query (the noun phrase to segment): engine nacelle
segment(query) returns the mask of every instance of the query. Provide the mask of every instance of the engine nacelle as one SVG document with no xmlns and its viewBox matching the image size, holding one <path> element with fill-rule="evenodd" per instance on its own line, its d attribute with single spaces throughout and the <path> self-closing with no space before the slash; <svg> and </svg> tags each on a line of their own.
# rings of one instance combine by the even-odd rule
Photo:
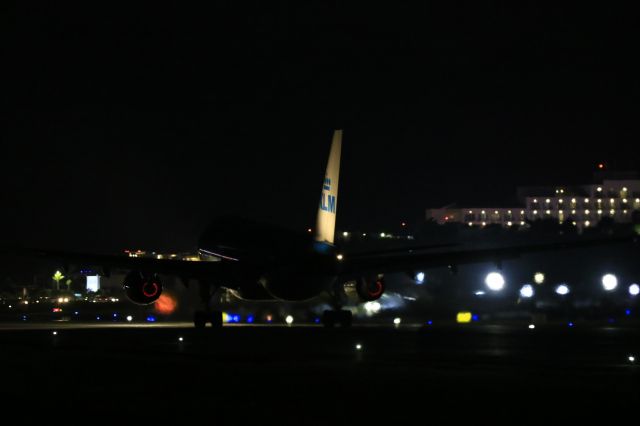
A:
<svg viewBox="0 0 640 426">
<path fill-rule="evenodd" d="M 354 281 L 351 281 L 344 284 L 344 290 L 345 294 L 350 301 L 357 302 L 368 302 L 378 300 L 383 294 L 385 290 L 385 284 L 383 275 L 374 275 L 372 276 L 363 276 Z"/>
<path fill-rule="evenodd" d="M 157 274 L 147 274 L 137 271 L 131 271 L 126 275 L 123 286 L 128 298 L 132 301 L 137 304 L 147 305 L 155 302 L 160 297 L 163 289 L 161 280 Z"/>
</svg>

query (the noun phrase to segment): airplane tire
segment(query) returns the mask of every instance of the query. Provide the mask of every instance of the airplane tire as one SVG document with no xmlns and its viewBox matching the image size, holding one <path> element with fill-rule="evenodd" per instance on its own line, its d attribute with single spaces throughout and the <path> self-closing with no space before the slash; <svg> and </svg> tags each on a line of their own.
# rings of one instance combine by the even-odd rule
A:
<svg viewBox="0 0 640 426">
<path fill-rule="evenodd" d="M 208 319 L 207 313 L 203 311 L 196 311 L 194 315 L 194 327 L 200 329 L 205 328 L 207 321 L 207 317 Z"/>
<path fill-rule="evenodd" d="M 347 310 L 343 310 L 335 312 L 338 314 L 338 319 L 340 324 L 342 328 L 347 328 L 351 327 L 352 323 L 352 312 Z"/>
<path fill-rule="evenodd" d="M 209 317 L 211 324 L 213 328 L 218 329 L 222 328 L 223 324 L 222 312 L 220 311 L 212 311 L 209 315 Z"/>
<path fill-rule="evenodd" d="M 323 324 L 325 328 L 333 328 L 336 322 L 336 311 L 329 310 L 325 310 L 323 313 L 322 318 L 322 324 Z"/>
</svg>

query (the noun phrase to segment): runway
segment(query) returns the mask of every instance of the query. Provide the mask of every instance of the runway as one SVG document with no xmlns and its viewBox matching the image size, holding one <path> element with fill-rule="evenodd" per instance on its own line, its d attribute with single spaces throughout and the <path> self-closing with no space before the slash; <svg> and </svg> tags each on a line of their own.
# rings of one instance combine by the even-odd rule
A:
<svg viewBox="0 0 640 426">
<path fill-rule="evenodd" d="M 183 421 L 202 414 L 213 424 L 274 423 L 278 424 L 445 423 L 480 421 L 531 424 L 541 421 L 589 418 L 594 412 L 607 413 L 611 421 L 637 409 L 640 367 L 628 357 L 640 353 L 640 333 L 635 327 L 539 327 L 533 330 L 517 325 L 361 327 L 328 330 L 320 327 L 294 326 L 228 326 L 221 330 L 195 330 L 190 323 L 158 324 L 15 324 L 0 327 L 3 373 L 2 399 L 7 406 L 19 411 L 28 419 L 40 419 L 44 413 L 61 412 L 107 420 Z"/>
</svg>

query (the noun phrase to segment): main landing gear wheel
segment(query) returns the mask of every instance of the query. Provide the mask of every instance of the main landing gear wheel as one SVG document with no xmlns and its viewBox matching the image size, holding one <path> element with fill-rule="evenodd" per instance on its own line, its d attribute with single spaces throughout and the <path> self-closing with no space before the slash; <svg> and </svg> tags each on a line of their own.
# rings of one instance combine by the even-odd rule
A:
<svg viewBox="0 0 640 426">
<path fill-rule="evenodd" d="M 349 328 L 352 324 L 352 312 L 348 310 L 327 310 L 323 312 L 322 319 L 322 324 L 326 327 L 333 327 L 337 324 L 344 328 Z"/>
<path fill-rule="evenodd" d="M 222 318 L 222 311 L 212 311 L 208 312 L 202 311 L 197 311 L 194 315 L 194 324 L 196 328 L 200 329 L 205 328 L 207 323 L 211 323 L 212 327 L 217 329 L 221 328 L 223 323 Z"/>
</svg>

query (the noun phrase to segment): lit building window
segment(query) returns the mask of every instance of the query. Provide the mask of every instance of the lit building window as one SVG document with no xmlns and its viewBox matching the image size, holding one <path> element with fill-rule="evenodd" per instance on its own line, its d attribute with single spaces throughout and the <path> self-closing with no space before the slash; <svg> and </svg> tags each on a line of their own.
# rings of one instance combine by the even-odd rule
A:
<svg viewBox="0 0 640 426">
<path fill-rule="evenodd" d="M 536 215 L 538 214 L 538 210 L 533 210 L 533 214 Z"/>
<path fill-rule="evenodd" d="M 590 221 L 585 221 L 584 225 L 586 226 L 584 227 L 589 227 L 590 225 Z"/>
<path fill-rule="evenodd" d="M 585 210 L 585 214 L 588 215 L 590 214 L 590 210 L 586 209 L 588 210 Z"/>
<path fill-rule="evenodd" d="M 597 192 L 602 192 L 602 187 L 597 187 Z"/>
<path fill-rule="evenodd" d="M 613 209 L 610 210 L 610 214 L 611 216 L 615 215 L 615 210 Z"/>
<path fill-rule="evenodd" d="M 602 215 L 602 210 L 598 210 L 597 213 L 598 215 Z"/>
<path fill-rule="evenodd" d="M 545 201 L 547 204 L 550 203 L 551 200 L 547 198 Z"/>
<path fill-rule="evenodd" d="M 533 199 L 533 203 L 538 203 L 538 200 L 537 199 Z"/>
<path fill-rule="evenodd" d="M 585 198 L 584 203 L 588 204 L 589 202 L 589 198 Z"/>
<path fill-rule="evenodd" d="M 576 210 L 571 210 L 571 214 L 574 215 L 576 214 Z"/>
<path fill-rule="evenodd" d="M 615 202 L 615 199 L 611 198 L 613 199 L 610 199 L 610 204 L 612 204 L 612 206 Z"/>
<path fill-rule="evenodd" d="M 564 200 L 563 199 L 559 199 L 558 202 L 558 203 L 563 204 Z"/>
<path fill-rule="evenodd" d="M 571 201 L 572 204 L 576 204 L 576 199 L 574 198 L 572 198 Z"/>
<path fill-rule="evenodd" d="M 624 204 L 628 203 L 628 201 L 625 197 L 622 201 Z"/>
<path fill-rule="evenodd" d="M 549 215 L 551 214 L 551 211 L 550 210 L 546 210 L 546 214 Z"/>
</svg>

